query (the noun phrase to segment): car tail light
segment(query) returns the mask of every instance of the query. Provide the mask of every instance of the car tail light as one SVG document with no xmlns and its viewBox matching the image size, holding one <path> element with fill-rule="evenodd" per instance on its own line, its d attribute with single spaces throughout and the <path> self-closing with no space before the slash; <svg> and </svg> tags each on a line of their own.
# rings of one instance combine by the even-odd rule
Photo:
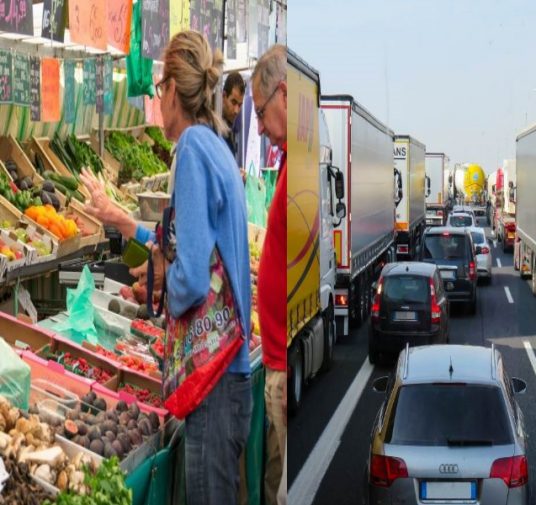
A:
<svg viewBox="0 0 536 505">
<path fill-rule="evenodd" d="M 343 294 L 336 294 L 335 299 L 335 304 L 338 306 L 348 306 L 348 296 Z"/>
<path fill-rule="evenodd" d="M 450 233 L 448 232 L 444 232 L 443 231 L 442 236 L 449 237 L 450 235 Z"/>
<path fill-rule="evenodd" d="M 436 213 L 437 216 L 441 216 L 441 217 L 443 216 L 443 212 L 442 210 L 438 210 Z"/>
<path fill-rule="evenodd" d="M 491 468 L 490 474 L 490 478 L 499 478 L 504 481 L 508 488 L 512 488 L 525 485 L 528 481 L 528 464 L 525 456 L 515 456 L 513 457 L 501 458 L 494 461 Z"/>
<path fill-rule="evenodd" d="M 409 252 L 409 247 L 408 245 L 400 244 L 398 245 L 397 246 L 397 253 L 400 254 L 408 254 Z"/>
<path fill-rule="evenodd" d="M 433 279 L 430 278 L 429 283 L 430 283 L 431 301 L 431 320 L 432 324 L 440 324 L 441 316 L 441 307 L 437 304 L 437 300 L 434 286 Z"/>
<path fill-rule="evenodd" d="M 490 253 L 490 249 L 486 246 L 482 247 L 481 248 L 481 254 L 488 254 Z"/>
<path fill-rule="evenodd" d="M 507 231 L 512 232 L 516 231 L 516 224 L 514 223 L 507 223 L 505 226 L 507 230 Z"/>
<path fill-rule="evenodd" d="M 371 311 L 371 318 L 374 320 L 378 320 L 380 316 L 381 294 L 383 283 L 383 277 L 380 277 L 378 284 L 377 291 L 374 297 L 372 306 Z"/>
<path fill-rule="evenodd" d="M 397 478 L 408 478 L 408 473 L 405 461 L 399 458 L 373 454 L 371 458 L 370 473 L 370 483 L 373 485 L 383 487 L 389 487 Z"/>
<path fill-rule="evenodd" d="M 469 279 L 471 280 L 475 280 L 477 275 L 476 272 L 475 264 L 472 260 L 469 264 Z"/>
</svg>

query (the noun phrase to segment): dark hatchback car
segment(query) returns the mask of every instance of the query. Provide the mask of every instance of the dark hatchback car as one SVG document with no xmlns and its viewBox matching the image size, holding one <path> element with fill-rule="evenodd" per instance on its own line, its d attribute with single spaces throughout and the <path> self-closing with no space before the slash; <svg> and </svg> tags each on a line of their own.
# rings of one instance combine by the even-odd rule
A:
<svg viewBox="0 0 536 505">
<path fill-rule="evenodd" d="M 419 253 L 419 261 L 433 263 L 438 266 L 448 298 L 452 302 L 465 302 L 471 314 L 476 313 L 477 297 L 477 264 L 476 255 L 480 250 L 480 246 L 475 249 L 470 232 L 466 228 L 444 227 L 437 227 L 426 230 Z"/>
<path fill-rule="evenodd" d="M 412 346 L 448 342 L 448 331 L 449 303 L 436 265 L 416 262 L 388 263 L 383 269 L 377 285 L 372 308 L 369 329 L 369 361 L 374 364 L 382 353 L 399 353 L 408 343 Z"/>
</svg>

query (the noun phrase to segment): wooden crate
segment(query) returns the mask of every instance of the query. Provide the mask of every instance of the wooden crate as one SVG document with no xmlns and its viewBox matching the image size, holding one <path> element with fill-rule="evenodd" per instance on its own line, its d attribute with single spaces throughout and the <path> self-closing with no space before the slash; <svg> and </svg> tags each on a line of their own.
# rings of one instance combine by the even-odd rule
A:
<svg viewBox="0 0 536 505">
<path fill-rule="evenodd" d="M 113 156 L 108 150 L 104 149 L 102 159 L 104 164 L 106 175 L 109 180 L 115 184 L 117 184 L 121 167 L 121 163 L 116 159 Z M 90 145 L 95 152 L 99 154 L 99 140 L 97 134 L 92 134 L 89 140 Z"/>
<path fill-rule="evenodd" d="M 72 177 L 73 175 L 70 171 L 53 151 L 50 146 L 50 139 L 41 137 L 32 137 L 32 141 L 29 148 L 39 154 L 43 160 L 46 169 L 63 176 Z M 86 198 L 90 198 L 90 191 L 80 182 L 78 189 Z"/>
<path fill-rule="evenodd" d="M 34 166 L 26 154 L 19 145 L 12 135 L 7 136 L 0 136 L 0 159 L 4 161 L 4 162 L 11 158 L 16 163 L 17 167 L 17 171 L 19 178 L 30 177 L 35 185 L 41 184 L 43 182 L 43 178 L 38 174 Z M 9 174 L 6 169 L 7 174 Z"/>
<path fill-rule="evenodd" d="M 84 228 L 89 234 L 85 236 L 80 234 L 80 248 L 88 246 L 96 245 L 104 240 L 104 229 L 102 223 L 86 213 L 83 209 L 83 205 L 79 202 L 75 200 L 72 200 L 66 212 L 67 215 L 71 215 L 82 224 Z"/>
</svg>

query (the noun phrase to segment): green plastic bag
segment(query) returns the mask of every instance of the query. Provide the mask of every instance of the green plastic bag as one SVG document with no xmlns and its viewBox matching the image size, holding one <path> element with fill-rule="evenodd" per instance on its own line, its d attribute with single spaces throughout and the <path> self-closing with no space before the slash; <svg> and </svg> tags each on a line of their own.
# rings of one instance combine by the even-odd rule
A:
<svg viewBox="0 0 536 505">
<path fill-rule="evenodd" d="M 262 170 L 263 177 L 266 189 L 266 195 L 265 204 L 267 212 L 268 212 L 276 189 L 277 179 L 279 171 L 277 170 Z"/>
<path fill-rule="evenodd" d="M 0 356 L 3 356 L 0 360 L 0 395 L 4 396 L 13 406 L 27 411 L 29 407 L 29 400 L 31 376 L 30 366 L 24 362 L 4 339 L 0 337 Z"/>
<path fill-rule="evenodd" d="M 266 228 L 267 213 L 266 208 L 266 188 L 263 180 L 249 173 L 246 180 L 246 184 L 245 188 L 248 214 L 248 221 L 261 227 Z"/>
<path fill-rule="evenodd" d="M 129 55 L 126 57 L 127 75 L 127 96 L 132 97 L 148 95 L 152 98 L 155 92 L 152 77 L 153 60 L 142 56 L 142 31 L 141 8 L 141 2 L 139 1 L 133 5 L 131 28 L 131 46 Z"/>
<path fill-rule="evenodd" d="M 57 325 L 55 329 L 59 332 L 64 331 L 70 331 L 75 333 L 77 337 L 76 340 L 87 340 L 93 344 L 98 344 L 97 333 L 95 326 L 95 310 L 92 299 L 92 295 L 95 290 L 94 278 L 88 266 L 86 264 L 82 271 L 79 282 L 76 289 L 67 289 L 67 303 L 68 319 L 64 322 Z"/>
</svg>

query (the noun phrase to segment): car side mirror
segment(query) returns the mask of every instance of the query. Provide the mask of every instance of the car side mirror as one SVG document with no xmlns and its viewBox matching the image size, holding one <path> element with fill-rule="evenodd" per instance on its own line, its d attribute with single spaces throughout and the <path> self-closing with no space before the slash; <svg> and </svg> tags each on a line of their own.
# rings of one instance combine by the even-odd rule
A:
<svg viewBox="0 0 536 505">
<path fill-rule="evenodd" d="M 374 380 L 372 385 L 374 393 L 375 392 L 380 393 L 384 393 L 387 391 L 387 387 L 389 379 L 389 377 L 387 376 L 383 376 Z"/>
<path fill-rule="evenodd" d="M 339 219 L 343 219 L 346 215 L 346 207 L 344 203 L 342 202 L 338 202 L 336 206 L 336 215 Z"/>
<path fill-rule="evenodd" d="M 511 379 L 512 387 L 513 389 L 515 394 L 523 394 L 526 392 L 527 386 L 526 382 L 523 380 L 519 378 L 514 377 Z"/>
<path fill-rule="evenodd" d="M 378 283 L 376 281 L 372 283 L 371 286 L 373 292 L 376 293 L 378 287 Z"/>
<path fill-rule="evenodd" d="M 335 193 L 338 200 L 340 200 L 344 198 L 345 191 L 344 190 L 344 176 L 343 174 L 340 170 L 336 172 L 335 177 Z"/>
<path fill-rule="evenodd" d="M 475 252 L 477 255 L 482 254 L 482 247 L 480 246 L 476 246 Z"/>
</svg>

